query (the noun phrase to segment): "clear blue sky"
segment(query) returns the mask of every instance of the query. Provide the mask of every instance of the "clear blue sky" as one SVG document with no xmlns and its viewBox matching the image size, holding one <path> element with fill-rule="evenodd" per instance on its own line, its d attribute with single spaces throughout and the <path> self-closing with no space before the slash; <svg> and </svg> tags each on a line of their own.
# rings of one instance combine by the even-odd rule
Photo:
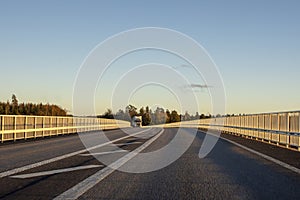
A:
<svg viewBox="0 0 300 200">
<path fill-rule="evenodd" d="M 0 0 L 0 55 L 1 83 L 0 101 L 5 101 L 11 98 L 13 92 L 21 102 L 40 102 L 57 104 L 72 111 L 72 96 L 73 84 L 78 70 L 85 57 L 96 45 L 110 36 L 129 29 L 140 27 L 161 27 L 173 29 L 189 35 L 197 41 L 206 49 L 217 65 L 223 78 L 227 96 L 227 113 L 250 113 L 291 110 L 300 110 L 299 78 L 300 72 L 300 1 L 258 1 L 254 0 L 244 1 L 153 1 L 82 1 L 71 0 L 57 1 L 8 1 Z M 104 111 L 108 105 L 99 105 L 99 112 Z"/>
</svg>

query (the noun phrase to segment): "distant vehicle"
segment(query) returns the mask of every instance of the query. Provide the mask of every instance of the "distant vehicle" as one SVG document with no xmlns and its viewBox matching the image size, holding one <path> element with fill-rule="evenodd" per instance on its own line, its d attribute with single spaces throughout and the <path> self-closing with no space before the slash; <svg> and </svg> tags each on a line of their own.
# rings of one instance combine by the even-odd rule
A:
<svg viewBox="0 0 300 200">
<path fill-rule="evenodd" d="M 134 127 L 141 127 L 142 125 L 142 116 L 133 116 L 131 122 L 131 126 Z"/>
</svg>

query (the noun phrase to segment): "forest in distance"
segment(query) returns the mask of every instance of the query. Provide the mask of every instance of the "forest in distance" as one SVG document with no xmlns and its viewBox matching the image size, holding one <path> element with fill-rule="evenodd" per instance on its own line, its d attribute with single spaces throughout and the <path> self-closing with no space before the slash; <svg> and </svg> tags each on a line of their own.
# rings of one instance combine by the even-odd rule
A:
<svg viewBox="0 0 300 200">
<path fill-rule="evenodd" d="M 179 113 L 175 110 L 171 110 L 158 107 L 154 110 L 151 110 L 148 106 L 138 109 L 134 106 L 130 104 L 124 110 L 120 109 L 115 113 L 110 109 L 106 109 L 108 110 L 104 113 L 96 116 L 96 117 L 99 118 L 116 119 L 120 120 L 131 121 L 133 116 L 142 116 L 142 124 L 143 126 L 160 124 L 192 120 L 209 118 L 214 117 L 221 117 L 218 115 L 216 116 L 200 114 L 197 112 L 193 115 L 189 114 L 187 110 L 183 115 Z M 19 102 L 15 94 L 13 94 L 10 102 L 0 102 L 0 115 L 24 115 L 47 116 L 73 116 L 68 114 L 67 110 L 62 108 L 57 105 L 46 103 L 48 104 L 36 103 L 19 103 Z M 87 116 L 85 117 L 95 117 L 95 116 Z"/>
<path fill-rule="evenodd" d="M 210 118 L 213 116 L 209 115 L 200 114 L 196 111 L 195 115 L 190 115 L 187 110 L 184 114 L 180 114 L 175 110 L 170 111 L 169 109 L 166 109 L 158 107 L 153 111 L 148 107 L 150 106 L 142 107 L 138 110 L 135 106 L 131 105 L 126 106 L 125 111 L 121 109 L 120 109 L 114 114 L 111 109 L 107 109 L 107 110 L 104 114 L 96 116 L 99 118 L 117 119 L 120 120 L 130 121 L 133 116 L 141 116 L 142 118 L 142 126 L 161 124 L 192 120 L 199 119 Z"/>
<path fill-rule="evenodd" d="M 19 103 L 18 99 L 17 99 L 16 95 L 12 94 L 11 102 L 7 101 L 8 102 L 0 102 L 0 114 L 3 115 L 26 115 L 47 116 L 67 116 L 67 111 L 59 106 L 57 105 L 44 104 L 40 103 L 39 104 L 29 103 Z"/>
</svg>

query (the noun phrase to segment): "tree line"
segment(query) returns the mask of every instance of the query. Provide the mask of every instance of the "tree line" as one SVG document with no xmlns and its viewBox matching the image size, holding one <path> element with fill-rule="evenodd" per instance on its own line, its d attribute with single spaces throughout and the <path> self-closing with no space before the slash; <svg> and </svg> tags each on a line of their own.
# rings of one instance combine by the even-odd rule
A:
<svg viewBox="0 0 300 200">
<path fill-rule="evenodd" d="M 210 118 L 211 116 L 212 115 L 207 115 L 201 114 L 200 116 L 198 112 L 195 113 L 195 115 L 190 115 L 186 110 L 185 114 L 180 114 L 175 110 L 170 111 L 169 109 L 166 109 L 158 107 L 153 111 L 148 107 L 150 106 L 142 107 L 138 110 L 135 106 L 131 105 L 128 105 L 125 109 L 125 110 L 120 109 L 114 114 L 111 109 L 107 109 L 107 110 L 104 114 L 96 116 L 100 118 L 116 119 L 128 121 L 130 121 L 133 116 L 142 116 L 142 124 L 143 126 L 160 124 L 169 123 L 199 119 Z"/>
<path fill-rule="evenodd" d="M 7 101 L 8 102 L 0 102 L 0 114 L 9 115 L 28 115 L 49 116 L 67 116 L 67 111 L 59 106 L 57 105 L 44 104 L 40 103 L 39 104 L 29 103 L 19 103 L 17 97 L 13 93 L 12 97 L 11 102 Z"/>
</svg>

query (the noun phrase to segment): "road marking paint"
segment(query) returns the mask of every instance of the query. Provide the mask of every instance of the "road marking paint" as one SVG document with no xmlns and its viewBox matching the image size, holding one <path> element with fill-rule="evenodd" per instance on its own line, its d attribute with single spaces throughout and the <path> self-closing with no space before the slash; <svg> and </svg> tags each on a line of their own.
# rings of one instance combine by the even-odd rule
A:
<svg viewBox="0 0 300 200">
<path fill-rule="evenodd" d="M 296 173 L 300 174 L 300 169 L 288 164 L 276 159 L 272 157 L 259 152 L 249 148 L 236 142 L 230 140 L 226 138 L 220 136 L 221 139 L 237 146 L 243 149 L 259 156 L 263 158 L 279 165 Z M 214 134 L 206 132 L 209 134 L 215 136 Z"/>
<path fill-rule="evenodd" d="M 84 166 L 81 166 L 69 168 L 53 170 L 49 171 L 45 171 L 34 173 L 25 174 L 19 175 L 11 176 L 11 178 L 15 178 L 22 179 L 30 178 L 42 176 L 52 175 L 61 173 L 74 171 L 86 169 L 97 168 L 105 166 L 103 165 L 88 165 Z"/>
<path fill-rule="evenodd" d="M 115 144 L 113 145 L 119 146 L 123 146 L 135 144 L 139 144 L 143 142 L 126 142 L 128 143 L 123 143 Z"/>
<path fill-rule="evenodd" d="M 283 167 L 299 174 L 300 174 L 300 169 L 283 162 L 272 157 L 259 152 L 249 148 L 240 144 L 225 138 L 221 137 L 222 139 L 235 145 L 243 149 L 248 151 L 261 157 L 265 159 L 275 163 Z"/>
<path fill-rule="evenodd" d="M 113 163 L 111 164 L 107 167 L 99 171 L 81 182 L 71 188 L 55 198 L 53 199 L 55 200 L 70 199 L 77 199 L 86 192 L 112 173 L 123 165 L 128 161 L 138 154 L 140 152 L 146 148 L 156 140 L 164 131 L 164 129 L 163 128 L 160 132 L 140 146 L 131 152 L 127 154 Z"/>
<path fill-rule="evenodd" d="M 75 152 L 70 153 L 60 156 L 49 159 L 35 163 L 31 164 L 21 167 L 10 170 L 3 172 L 0 173 L 0 178 L 1 178 L 15 174 L 37 167 L 47 164 L 57 161 L 74 156 L 100 147 L 116 142 L 120 141 L 133 136 L 136 135 L 140 134 L 147 131 L 152 130 L 152 128 L 128 135 L 121 138 L 116 139 L 102 144 L 98 145 L 85 149 L 80 150 Z"/>
<path fill-rule="evenodd" d="M 96 153 L 82 154 L 78 154 L 81 156 L 90 156 L 99 155 L 103 155 L 115 153 L 120 153 L 129 152 L 125 150 L 115 150 L 115 151 L 101 152 Z"/>
</svg>

